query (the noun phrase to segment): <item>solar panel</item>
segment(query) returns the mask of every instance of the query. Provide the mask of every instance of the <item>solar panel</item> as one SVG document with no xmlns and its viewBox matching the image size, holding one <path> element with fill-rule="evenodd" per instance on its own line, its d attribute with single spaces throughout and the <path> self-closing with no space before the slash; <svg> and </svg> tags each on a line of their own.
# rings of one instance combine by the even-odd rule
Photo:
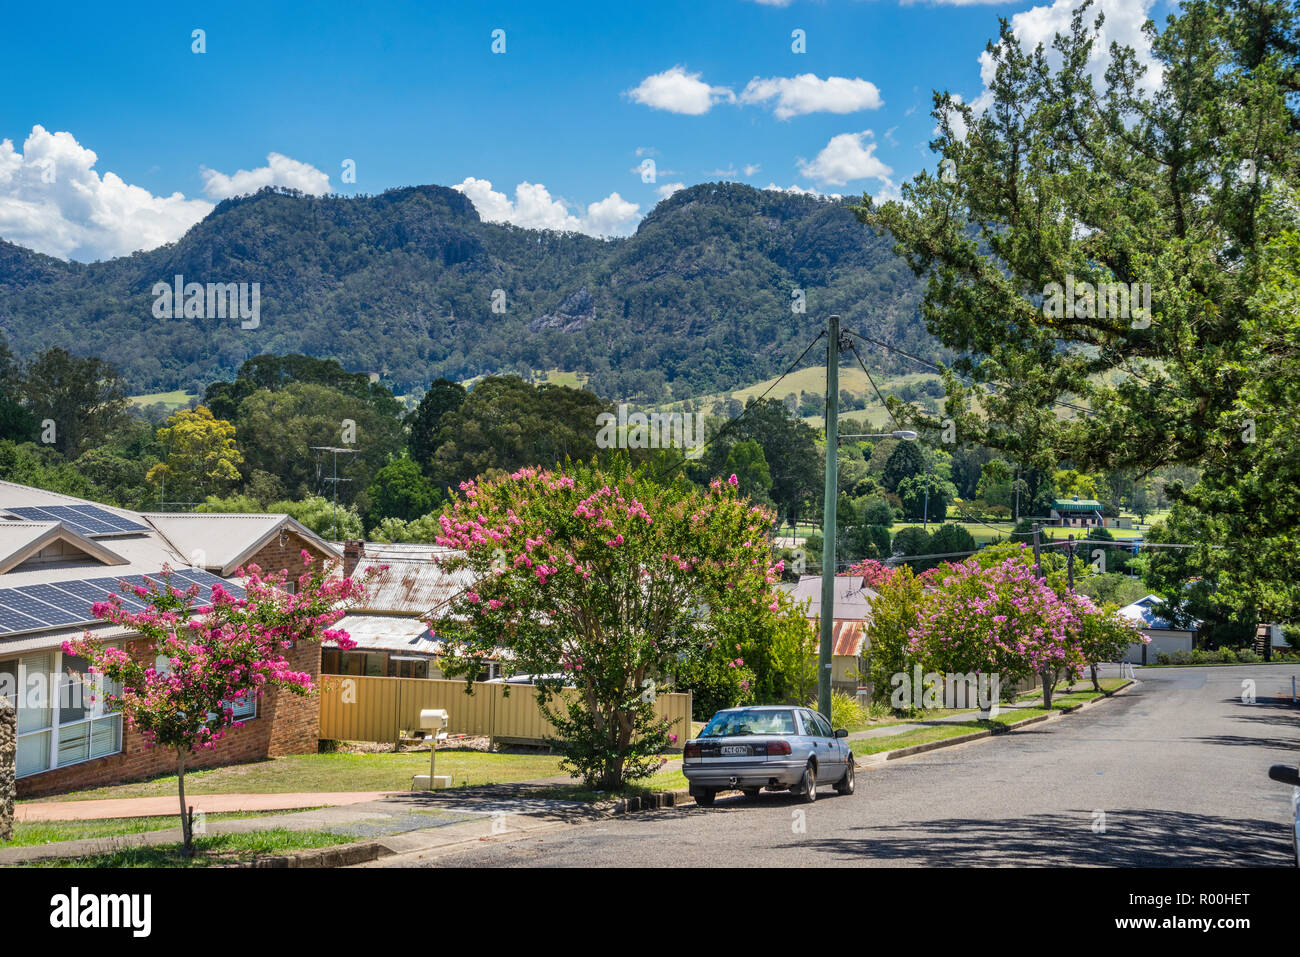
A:
<svg viewBox="0 0 1300 957">
<path fill-rule="evenodd" d="M 44 511 L 53 514 L 66 524 L 84 534 L 90 535 L 101 534 L 113 534 L 119 531 L 115 526 L 102 519 L 84 514 L 80 509 L 70 506 L 45 506 Z"/>
<path fill-rule="evenodd" d="M 221 584 L 226 591 L 237 598 L 245 597 L 245 590 L 236 583 L 228 581 L 204 570 L 188 567 L 175 570 L 174 575 L 200 585 L 200 595 L 205 598 L 210 597 L 212 584 Z"/>
<path fill-rule="evenodd" d="M 68 581 L 49 586 L 31 586 L 35 587 L 52 587 L 68 595 L 67 603 L 60 606 L 69 609 L 79 608 L 83 610 L 84 620 L 89 621 L 97 620 L 90 609 L 93 603 L 107 601 L 107 593 L 105 589 L 96 587 L 85 581 Z M 80 601 L 84 604 L 79 606 L 74 603 Z"/>
<path fill-rule="evenodd" d="M 107 593 L 111 592 L 121 596 L 123 606 L 132 611 L 139 611 L 145 608 L 146 604 L 135 596 L 134 592 L 123 588 L 119 583 L 119 578 L 100 578 L 89 580 L 88 584 L 99 588 L 103 594 L 100 600 L 107 600 Z"/>
<path fill-rule="evenodd" d="M 80 514 L 84 520 L 91 520 L 108 526 L 116 532 L 124 532 L 149 531 L 148 527 L 131 519 L 113 513 L 104 508 L 93 505 L 67 506 L 72 511 Z"/>
<path fill-rule="evenodd" d="M 12 590 L 40 600 L 72 615 L 80 622 L 94 622 L 95 616 L 91 609 L 92 601 L 69 593 L 55 585 L 25 585 Z M 0 594 L 0 601 L 4 601 L 3 594 Z"/>
<path fill-rule="evenodd" d="M 39 507 L 30 506 L 8 507 L 5 510 L 26 520 L 46 522 L 59 520 L 56 516 Z"/>
<path fill-rule="evenodd" d="M 33 619 L 43 626 L 62 626 L 76 623 L 81 620 L 77 616 L 59 609 L 29 595 L 24 594 L 15 589 L 7 589 L 0 596 L 0 603 Z"/>
<path fill-rule="evenodd" d="M 0 601 L 32 617 L 39 617 L 47 623 L 53 625 L 78 623 L 93 619 L 88 604 L 47 584 L 39 584 L 0 591 Z M 41 603 L 27 608 L 14 602 L 20 598 L 25 601 Z M 45 606 L 49 610 L 42 610 L 41 605 Z"/>
<path fill-rule="evenodd" d="M 45 627 L 42 623 L 5 606 L 0 603 L 0 631 L 9 632 L 32 630 L 39 630 Z"/>
</svg>

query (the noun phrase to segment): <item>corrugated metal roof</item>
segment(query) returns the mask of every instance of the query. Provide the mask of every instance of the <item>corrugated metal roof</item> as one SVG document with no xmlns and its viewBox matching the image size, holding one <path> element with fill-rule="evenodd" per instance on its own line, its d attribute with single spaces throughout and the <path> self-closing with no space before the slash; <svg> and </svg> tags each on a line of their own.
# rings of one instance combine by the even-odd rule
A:
<svg viewBox="0 0 1300 957">
<path fill-rule="evenodd" d="M 858 620 L 844 620 L 838 619 L 833 622 L 832 635 L 833 639 L 832 650 L 833 656 L 845 656 L 856 657 L 861 654 L 865 638 L 865 622 Z"/>
<path fill-rule="evenodd" d="M 230 575 L 263 542 L 283 527 L 329 551 L 335 551 L 330 544 L 285 514 L 205 513 L 143 513 L 140 517 L 161 533 L 185 558 L 185 563 L 196 563 L 219 574 Z"/>
<path fill-rule="evenodd" d="M 345 631 L 356 644 L 357 650 L 434 655 L 442 651 L 442 642 L 434 638 L 424 623 L 417 618 L 385 615 L 348 614 L 333 627 Z"/>
<path fill-rule="evenodd" d="M 358 566 L 358 572 L 371 565 L 388 567 L 376 571 L 366 584 L 367 598 L 355 607 L 358 611 L 423 614 L 443 605 L 455 595 L 470 587 L 475 579 L 473 572 L 468 570 L 449 571 L 431 559 L 421 561 L 399 560 L 382 560 L 367 553 Z"/>
<path fill-rule="evenodd" d="M 837 576 L 834 580 L 834 615 L 836 619 L 869 620 L 872 605 L 877 595 L 876 591 L 862 584 L 861 579 L 855 576 Z M 808 601 L 807 617 L 816 618 L 820 616 L 821 600 L 821 576 L 804 575 L 797 583 L 781 583 L 780 587 L 790 593 L 797 602 Z"/>
</svg>

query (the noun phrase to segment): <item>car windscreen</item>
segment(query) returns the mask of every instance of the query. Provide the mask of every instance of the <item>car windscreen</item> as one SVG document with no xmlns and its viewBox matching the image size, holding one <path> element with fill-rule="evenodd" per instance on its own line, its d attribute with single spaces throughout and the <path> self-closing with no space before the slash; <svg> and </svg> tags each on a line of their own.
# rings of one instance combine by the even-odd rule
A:
<svg viewBox="0 0 1300 957">
<path fill-rule="evenodd" d="M 701 738 L 732 736 L 765 735 L 793 735 L 797 733 L 793 711 L 777 710 L 741 710 L 717 713 L 700 733 Z"/>
</svg>

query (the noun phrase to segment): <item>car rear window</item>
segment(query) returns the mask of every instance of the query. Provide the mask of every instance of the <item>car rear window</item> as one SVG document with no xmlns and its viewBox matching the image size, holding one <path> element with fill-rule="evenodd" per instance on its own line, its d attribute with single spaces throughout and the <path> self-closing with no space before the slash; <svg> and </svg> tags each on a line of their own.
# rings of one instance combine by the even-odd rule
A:
<svg viewBox="0 0 1300 957">
<path fill-rule="evenodd" d="M 713 717 L 700 734 L 701 738 L 732 736 L 763 735 L 792 735 L 797 734 L 793 711 L 779 710 L 743 710 L 718 713 Z"/>
</svg>

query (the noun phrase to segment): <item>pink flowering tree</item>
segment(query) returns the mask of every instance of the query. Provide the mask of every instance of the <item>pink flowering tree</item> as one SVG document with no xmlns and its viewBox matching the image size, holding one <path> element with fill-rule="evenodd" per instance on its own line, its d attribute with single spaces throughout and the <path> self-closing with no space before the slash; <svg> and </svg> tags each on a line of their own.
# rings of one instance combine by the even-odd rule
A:
<svg viewBox="0 0 1300 957">
<path fill-rule="evenodd" d="M 1089 596 L 1073 593 L 1065 597 L 1073 604 L 1075 615 L 1079 622 L 1078 639 L 1081 655 L 1089 665 L 1091 682 L 1095 691 L 1101 692 L 1097 666 L 1099 662 L 1112 662 L 1120 660 L 1131 645 L 1149 643 L 1150 639 L 1140 631 L 1138 623 L 1116 613 L 1115 606 L 1100 607 Z"/>
<path fill-rule="evenodd" d="M 663 486 L 619 456 L 606 467 L 567 463 L 561 472 L 526 468 L 506 477 L 461 485 L 461 493 L 442 516 L 439 543 L 464 553 L 443 563 L 472 571 L 477 584 L 436 611 L 430 626 L 448 643 L 448 671 L 473 677 L 474 662 L 503 644 L 511 650 L 516 672 L 563 678 L 538 681 L 538 701 L 555 728 L 565 767 L 592 785 L 612 791 L 659 768 L 670 740 L 668 727 L 654 715 L 653 697 L 680 665 L 737 642 L 758 619 L 773 618 L 779 609 L 774 591 L 781 567 L 769 563 L 771 514 L 739 497 L 734 477 L 702 490 L 681 479 Z M 560 697 L 565 684 L 577 690 Z"/>
<path fill-rule="evenodd" d="M 1134 638 L 1121 617 L 1100 610 L 1087 597 L 1058 593 L 1047 580 L 1036 576 L 1030 556 L 1023 551 L 987 567 L 974 559 L 944 567 L 935 588 L 922 600 L 917 621 L 909 630 L 909 655 L 929 670 L 963 673 L 973 672 L 998 674 L 1005 688 L 1034 673 L 1043 681 L 1045 706 L 1051 707 L 1054 686 L 1064 675 L 1077 676 L 1096 654 L 1109 655 L 1120 635 L 1125 645 Z"/>
<path fill-rule="evenodd" d="M 192 813 L 186 807 L 184 784 L 187 756 L 214 748 L 230 728 L 241 726 L 232 713 L 235 704 L 263 696 L 272 687 L 293 695 L 306 695 L 314 691 L 311 674 L 293 670 L 284 654 L 300 641 L 333 640 L 342 648 L 354 647 L 346 632 L 332 629 L 348 604 L 365 593 L 362 581 L 333 575 L 332 566 L 314 562 L 304 550 L 307 571 L 297 578 L 295 591 L 286 590 L 287 571 L 265 576 L 255 564 L 248 567 L 244 598 L 237 598 L 216 583 L 206 600 L 200 600 L 200 587 L 193 583 L 182 591 L 170 583 L 170 569 L 164 569 L 161 581 L 131 588 L 135 595 L 150 606 L 139 612 L 127 611 L 117 594 L 93 606 L 94 615 L 137 633 L 145 642 L 133 652 L 116 646 L 108 646 L 86 634 L 81 640 L 64 643 L 64 652 L 88 659 L 90 675 L 108 679 L 118 689 L 109 700 L 149 745 L 175 751 L 185 857 L 193 854 Z"/>
</svg>

